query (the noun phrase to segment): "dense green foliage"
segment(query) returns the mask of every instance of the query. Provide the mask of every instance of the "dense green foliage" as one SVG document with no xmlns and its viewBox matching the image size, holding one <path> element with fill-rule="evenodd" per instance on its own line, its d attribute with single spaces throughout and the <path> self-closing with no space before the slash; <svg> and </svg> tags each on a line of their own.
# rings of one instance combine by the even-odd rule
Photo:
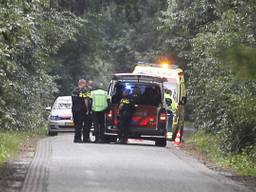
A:
<svg viewBox="0 0 256 192">
<path fill-rule="evenodd" d="M 219 147 L 221 144 L 221 140 L 218 135 L 213 134 L 205 131 L 203 130 L 199 130 L 199 131 L 195 133 L 191 136 L 187 142 L 187 143 L 191 144 L 196 147 L 196 149 L 203 153 L 202 154 L 206 155 L 208 156 L 204 158 L 209 158 L 217 164 L 217 165 L 226 169 L 230 169 L 230 168 L 238 174 L 241 175 L 252 176 L 256 176 L 256 166 L 255 162 L 256 156 L 256 147 L 242 150 L 240 154 L 234 153 L 226 153 Z M 249 151 L 250 153 L 247 152 Z"/>
<path fill-rule="evenodd" d="M 43 116 L 43 107 L 53 99 L 53 93 L 57 91 L 56 84 L 54 80 L 54 76 L 49 75 L 49 70 L 51 67 L 49 61 L 49 57 L 55 53 L 67 40 L 72 39 L 77 30 L 81 22 L 79 19 L 72 14 L 67 12 L 58 12 L 49 8 L 48 2 L 44 0 L 30 1 L 21 1 L 19 0 L 7 1 L 2 0 L 0 3 L 0 67 L 0 119 L 1 129 L 32 129 L 40 127 L 44 121 Z"/>
<path fill-rule="evenodd" d="M 76 37 L 76 41 L 66 43 L 64 47 L 59 51 L 53 62 L 59 64 L 55 66 L 59 69 L 52 71 L 60 75 L 59 83 L 62 94 L 69 94 L 79 78 L 91 79 L 95 81 L 102 81 L 107 85 L 113 72 L 126 72 L 131 71 L 134 65 L 138 61 L 149 61 L 155 58 L 154 52 L 159 52 L 161 35 L 157 28 L 158 24 L 160 24 L 158 19 L 166 5 L 165 0 L 156 1 L 154 0 L 130 0 L 126 1 L 114 0 L 89 0 L 83 1 L 55 0 L 54 6 L 59 9 L 71 11 L 75 14 L 88 21 L 80 30 Z"/>
<path fill-rule="evenodd" d="M 188 94 L 194 109 L 193 116 L 194 114 L 195 127 L 199 129 L 205 129 L 220 136 L 222 150 L 230 152 L 238 152 L 247 147 L 256 143 L 256 92 L 255 71 L 256 67 L 255 52 L 256 43 L 255 41 L 256 29 L 255 17 L 256 5 L 253 0 L 239 0 L 235 1 L 231 0 L 220 0 L 216 1 L 210 0 L 184 1 L 168 0 L 168 9 L 163 14 L 161 28 L 168 36 L 166 43 L 177 50 L 180 56 L 186 59 L 188 66 L 189 79 L 188 84 Z"/>
</svg>

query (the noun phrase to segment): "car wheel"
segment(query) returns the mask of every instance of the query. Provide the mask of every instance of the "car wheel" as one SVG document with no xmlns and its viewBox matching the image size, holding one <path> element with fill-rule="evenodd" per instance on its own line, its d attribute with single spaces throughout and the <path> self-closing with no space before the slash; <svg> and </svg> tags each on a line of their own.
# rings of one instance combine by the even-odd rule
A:
<svg viewBox="0 0 256 192">
<path fill-rule="evenodd" d="M 105 135 L 105 139 L 106 143 L 116 142 L 117 141 L 117 137 L 115 136 L 109 135 Z"/>
<path fill-rule="evenodd" d="M 168 144 L 167 143 L 166 139 L 158 139 L 155 141 L 155 145 L 160 147 L 164 147 Z"/>
<path fill-rule="evenodd" d="M 57 136 L 58 132 L 54 131 L 48 131 L 48 136 Z"/>
</svg>

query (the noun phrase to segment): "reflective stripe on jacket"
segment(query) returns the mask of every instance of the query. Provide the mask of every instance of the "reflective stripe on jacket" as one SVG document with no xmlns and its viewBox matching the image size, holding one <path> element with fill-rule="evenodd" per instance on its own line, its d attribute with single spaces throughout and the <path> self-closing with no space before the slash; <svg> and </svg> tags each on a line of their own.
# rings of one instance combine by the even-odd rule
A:
<svg viewBox="0 0 256 192">
<path fill-rule="evenodd" d="M 164 95 L 168 109 L 172 111 L 174 114 L 176 112 L 177 108 L 177 104 L 173 97 L 169 94 L 167 93 L 164 94 Z"/>
</svg>

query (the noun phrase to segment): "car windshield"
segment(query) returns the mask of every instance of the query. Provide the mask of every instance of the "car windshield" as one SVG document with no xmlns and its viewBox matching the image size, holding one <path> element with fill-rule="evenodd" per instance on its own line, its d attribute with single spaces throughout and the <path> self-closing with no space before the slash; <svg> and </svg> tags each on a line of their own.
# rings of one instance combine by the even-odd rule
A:
<svg viewBox="0 0 256 192">
<path fill-rule="evenodd" d="M 56 103 L 53 107 L 53 109 L 61 110 L 64 109 L 71 109 L 72 104 L 71 103 L 63 102 L 60 102 Z"/>
<path fill-rule="evenodd" d="M 158 84 L 146 83 L 141 83 L 129 82 L 123 83 L 125 82 L 120 82 L 115 85 L 112 95 L 112 103 L 115 104 L 119 103 L 123 96 L 122 95 L 123 91 L 127 90 L 129 93 L 129 97 L 133 99 L 136 104 L 143 105 L 148 105 L 159 106 L 157 105 L 161 104 L 161 90 L 159 85 Z"/>
</svg>

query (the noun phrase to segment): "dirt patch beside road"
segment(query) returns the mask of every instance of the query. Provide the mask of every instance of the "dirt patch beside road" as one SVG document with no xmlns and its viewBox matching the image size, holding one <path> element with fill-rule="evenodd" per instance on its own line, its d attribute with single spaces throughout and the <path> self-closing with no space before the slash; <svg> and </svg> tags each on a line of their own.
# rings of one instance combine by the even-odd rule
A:
<svg viewBox="0 0 256 192">
<path fill-rule="evenodd" d="M 256 191 L 256 177 L 250 176 L 240 176 L 236 175 L 236 173 L 230 169 L 216 165 L 216 163 L 209 159 L 206 153 L 200 152 L 202 151 L 197 150 L 195 146 L 191 144 L 183 143 L 180 145 L 176 147 L 182 150 L 195 158 L 205 165 L 209 168 L 231 179 L 236 182 L 240 183 L 248 188 L 253 191 Z"/>
<path fill-rule="evenodd" d="M 0 167 L 0 191 L 3 192 L 17 192 L 21 190 L 23 184 L 30 164 L 34 156 L 36 147 L 37 139 L 27 139 L 25 143 L 20 147 L 20 151 L 18 154 L 17 158 L 13 159 L 9 159 L 4 165 Z"/>
</svg>

